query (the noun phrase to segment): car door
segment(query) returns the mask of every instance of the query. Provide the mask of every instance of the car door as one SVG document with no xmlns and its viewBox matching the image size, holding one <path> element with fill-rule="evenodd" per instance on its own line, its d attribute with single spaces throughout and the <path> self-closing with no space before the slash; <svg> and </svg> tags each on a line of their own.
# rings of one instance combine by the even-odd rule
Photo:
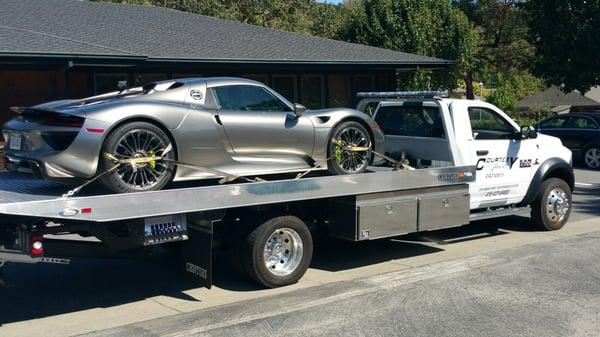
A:
<svg viewBox="0 0 600 337">
<path fill-rule="evenodd" d="M 470 190 L 472 201 L 472 207 L 477 208 L 506 205 L 520 201 L 526 193 L 533 170 L 539 164 L 539 160 L 535 156 L 537 144 L 535 139 L 519 139 L 517 126 L 510 122 L 501 111 L 494 109 L 490 106 L 482 106 L 472 105 L 467 107 L 469 116 L 471 136 L 470 142 L 471 163 L 476 166 L 477 173 L 476 182 L 470 186 Z"/>
<path fill-rule="evenodd" d="M 218 103 L 218 112 L 217 119 L 223 126 L 238 161 L 259 164 L 271 163 L 279 167 L 296 167 L 300 164 L 305 164 L 304 157 L 312 155 L 314 144 L 314 128 L 309 118 L 304 116 L 300 117 L 296 116 L 290 106 L 264 87 L 256 85 L 227 85 L 212 88 Z"/>
<path fill-rule="evenodd" d="M 593 143 L 597 139 L 599 132 L 598 125 L 590 118 L 586 116 L 576 116 L 571 116 L 571 117 L 563 129 L 564 134 L 561 138 L 565 146 L 576 152 L 581 152 L 589 144 Z"/>
</svg>

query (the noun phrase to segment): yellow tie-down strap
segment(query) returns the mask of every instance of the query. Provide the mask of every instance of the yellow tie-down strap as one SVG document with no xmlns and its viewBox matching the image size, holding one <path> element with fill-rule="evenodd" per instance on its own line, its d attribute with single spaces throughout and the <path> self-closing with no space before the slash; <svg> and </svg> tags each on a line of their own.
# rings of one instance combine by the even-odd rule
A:
<svg viewBox="0 0 600 337">
<path fill-rule="evenodd" d="M 136 157 L 132 158 L 120 159 L 116 158 L 115 156 L 109 153 L 104 153 L 104 157 L 110 160 L 115 163 L 122 164 L 128 164 L 133 166 L 141 164 L 149 163 L 154 161 L 163 160 L 163 156 L 158 156 Z"/>
</svg>

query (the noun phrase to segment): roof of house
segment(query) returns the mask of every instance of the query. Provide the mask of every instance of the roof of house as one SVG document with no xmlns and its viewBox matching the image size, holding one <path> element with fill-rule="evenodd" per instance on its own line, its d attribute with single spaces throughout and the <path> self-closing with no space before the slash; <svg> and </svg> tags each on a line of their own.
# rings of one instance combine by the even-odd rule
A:
<svg viewBox="0 0 600 337">
<path fill-rule="evenodd" d="M 46 57 L 135 59 L 166 62 L 172 61 L 257 63 L 362 64 L 411 65 L 429 67 L 447 66 L 450 62 L 445 60 L 301 34 L 282 31 L 159 7 L 150 6 L 68 0 L 0 0 L 0 57 L 18 57 L 23 56 Z"/>
<path fill-rule="evenodd" d="M 564 106 L 598 106 L 600 103 L 595 101 L 580 94 L 579 92 L 573 91 L 569 93 L 565 93 L 556 86 L 551 86 L 551 87 L 541 92 L 524 98 L 517 102 L 517 108 L 523 109 L 535 106 L 547 106 L 551 107 Z"/>
</svg>

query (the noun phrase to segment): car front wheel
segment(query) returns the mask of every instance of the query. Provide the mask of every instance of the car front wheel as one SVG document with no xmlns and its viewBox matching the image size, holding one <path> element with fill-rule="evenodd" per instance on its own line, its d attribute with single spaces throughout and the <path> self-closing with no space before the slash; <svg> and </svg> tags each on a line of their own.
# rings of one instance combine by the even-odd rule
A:
<svg viewBox="0 0 600 337">
<path fill-rule="evenodd" d="M 373 142 L 369 133 L 363 125 L 357 122 L 351 121 L 341 123 L 335 127 L 330 136 L 328 148 L 328 168 L 330 172 L 337 175 L 361 173 L 365 171 L 370 163 L 372 155 L 371 151 L 373 148 Z"/>
</svg>

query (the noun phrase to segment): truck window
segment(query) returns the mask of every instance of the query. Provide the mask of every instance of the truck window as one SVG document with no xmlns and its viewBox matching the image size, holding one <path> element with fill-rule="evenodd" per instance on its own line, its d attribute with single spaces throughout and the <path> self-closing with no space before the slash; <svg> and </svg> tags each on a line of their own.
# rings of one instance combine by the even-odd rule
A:
<svg viewBox="0 0 600 337">
<path fill-rule="evenodd" d="M 389 135 L 418 137 L 445 138 L 445 133 L 441 113 L 437 107 L 431 107 L 419 105 L 399 105 L 397 106 L 384 106 L 380 107 L 375 116 L 375 120 L 380 126 L 385 134 Z"/>
<path fill-rule="evenodd" d="M 472 132 L 475 139 L 480 140 L 510 139 L 516 131 L 511 124 L 504 119 L 495 112 L 489 109 L 481 107 L 469 107 L 468 109 Z"/>
</svg>

